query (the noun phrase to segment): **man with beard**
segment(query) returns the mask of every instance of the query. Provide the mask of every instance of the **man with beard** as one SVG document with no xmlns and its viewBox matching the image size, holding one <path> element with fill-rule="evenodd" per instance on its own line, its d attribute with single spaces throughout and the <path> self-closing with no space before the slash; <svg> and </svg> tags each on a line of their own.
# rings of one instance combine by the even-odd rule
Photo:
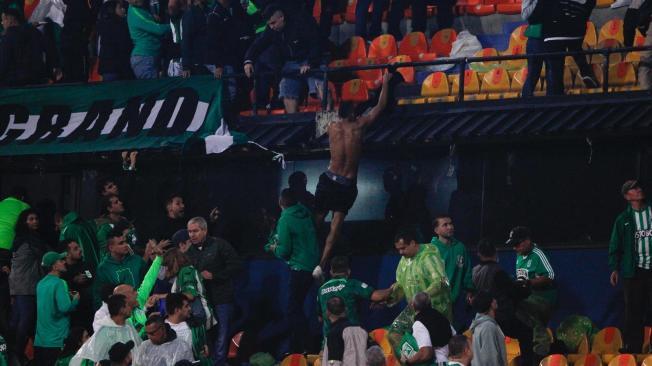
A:
<svg viewBox="0 0 652 366">
<path fill-rule="evenodd" d="M 42 365 L 54 365 L 63 347 L 69 331 L 70 323 L 69 313 L 75 309 L 79 301 L 79 294 L 75 292 L 69 293 L 67 284 L 60 276 L 67 271 L 65 260 L 67 253 L 47 252 L 42 259 L 41 265 L 50 271 L 37 285 L 36 291 L 37 305 L 37 318 L 36 333 L 34 342 L 35 358 L 35 364 Z"/>
</svg>

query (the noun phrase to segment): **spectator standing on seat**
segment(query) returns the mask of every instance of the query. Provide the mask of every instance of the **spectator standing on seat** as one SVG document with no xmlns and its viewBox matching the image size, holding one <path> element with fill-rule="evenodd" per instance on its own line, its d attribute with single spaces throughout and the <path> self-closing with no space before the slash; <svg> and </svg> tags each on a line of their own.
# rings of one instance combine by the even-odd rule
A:
<svg viewBox="0 0 652 366">
<path fill-rule="evenodd" d="M 130 63 L 130 56 L 133 48 L 133 44 L 130 36 L 126 18 L 127 13 L 122 0 L 109 0 L 102 4 L 97 25 L 99 57 L 99 67 L 98 71 L 102 76 L 102 81 L 126 80 L 133 79 L 133 73 Z"/>
<path fill-rule="evenodd" d="M 495 365 L 506 365 L 507 361 L 505 341 L 505 337 L 495 319 L 497 304 L 496 300 L 487 291 L 480 291 L 474 295 L 472 302 L 473 309 L 477 312 L 476 316 L 472 323 L 470 328 L 473 333 L 472 350 L 473 358 L 472 365 L 476 366 Z"/>
<path fill-rule="evenodd" d="M 131 53 L 131 67 L 137 79 L 155 79 L 159 77 L 160 65 L 160 58 L 161 38 L 171 30 L 170 25 L 166 24 L 159 24 L 154 17 L 145 7 L 145 0 L 130 0 L 127 19 L 129 30 L 134 47 Z"/>
<path fill-rule="evenodd" d="M 54 365 L 61 352 L 70 327 L 70 313 L 75 310 L 79 302 L 79 293 L 75 291 L 69 292 L 68 284 L 60 277 L 67 271 L 65 259 L 68 253 L 48 252 L 43 256 L 41 265 L 50 272 L 38 283 L 36 291 L 37 297 L 37 323 L 34 344 L 34 360 L 37 365 L 49 366 Z"/>
<path fill-rule="evenodd" d="M 549 53 L 558 52 L 577 52 L 582 51 L 582 46 L 586 31 L 586 23 L 596 3 L 596 0 L 551 0 L 543 3 L 544 7 L 543 28 L 542 33 L 544 41 L 544 50 Z M 549 71 L 550 75 L 545 95 L 564 95 L 564 84 L 563 80 L 565 57 L 561 56 L 546 57 L 546 63 L 549 67 Z M 596 88 L 597 84 L 592 67 L 588 63 L 585 55 L 574 56 L 583 84 L 589 88 Z"/>
<path fill-rule="evenodd" d="M 521 18 L 528 23 L 527 28 L 524 35 L 528 37 L 526 48 L 526 54 L 532 54 L 543 53 L 545 50 L 542 31 L 543 27 L 542 23 L 544 18 L 544 2 L 537 0 L 523 0 L 521 7 Z M 523 97 L 529 97 L 533 96 L 535 88 L 540 79 L 542 69 L 544 62 L 544 57 L 537 57 L 535 58 L 529 58 L 527 64 L 527 76 L 521 93 Z M 547 65 L 547 70 L 551 67 Z M 548 79 L 550 74 L 546 74 Z"/>
<path fill-rule="evenodd" d="M 624 316 L 624 336 L 625 352 L 630 353 L 641 353 L 642 340 L 642 328 L 646 314 L 652 306 L 652 208 L 646 200 L 646 196 L 644 191 L 637 180 L 628 180 L 622 185 L 621 192 L 628 206 L 616 219 L 613 228 L 609 248 L 609 267 L 611 271 L 610 282 L 615 287 L 622 278 L 625 307 Z"/>
<path fill-rule="evenodd" d="M 358 0 L 355 11 L 355 35 L 369 40 L 373 39 L 382 34 L 382 27 L 381 29 L 383 13 L 387 8 L 388 4 L 388 0 Z M 373 8 L 371 16 L 371 24 L 367 32 L 368 11 L 371 4 Z"/>
<path fill-rule="evenodd" d="M 412 21 L 412 31 L 427 32 L 427 8 L 428 0 L 393 0 L 390 5 L 388 18 L 388 33 L 392 35 L 396 38 L 397 42 L 403 38 L 400 29 L 400 23 L 404 16 L 405 9 L 409 6 L 411 7 Z M 453 6 L 456 2 L 449 0 L 437 0 L 432 3 L 437 4 L 437 14 L 436 16 L 438 29 L 452 28 L 454 20 Z"/>
<path fill-rule="evenodd" d="M 89 65 L 88 42 L 91 31 L 91 26 L 96 20 L 91 18 L 90 1 L 68 0 L 64 0 L 65 10 L 60 36 L 61 63 L 63 74 L 63 82 L 86 82 L 88 78 Z"/>
<path fill-rule="evenodd" d="M 134 358 L 134 365 L 165 366 L 173 366 L 179 361 L 185 360 L 190 361 L 194 361 L 191 347 L 184 341 L 178 338 L 175 331 L 171 329 L 170 325 L 165 322 L 163 318 L 158 315 L 153 315 L 148 320 L 146 324 L 146 329 L 148 340 L 144 341 L 139 347 L 139 352 Z"/>
<path fill-rule="evenodd" d="M 447 318 L 432 307 L 429 296 L 424 292 L 420 292 L 414 296 L 410 304 L 415 313 L 414 322 L 412 326 L 412 333 L 417 342 L 418 352 L 410 357 L 402 355 L 402 360 L 406 365 L 425 363 L 429 364 L 433 362 L 442 363 L 448 361 L 448 344 L 453 334 L 451 325 Z"/>
<path fill-rule="evenodd" d="M 447 366 L 470 366 L 473 358 L 473 353 L 471 343 L 467 337 L 463 335 L 456 335 L 451 338 L 448 344 L 449 353 Z"/>
<path fill-rule="evenodd" d="M 229 243 L 223 239 L 208 236 L 207 221 L 201 217 L 196 217 L 189 220 L 187 225 L 189 237 L 192 244 L 186 253 L 201 276 L 209 294 L 209 298 L 218 321 L 218 332 L 213 349 L 213 357 L 215 366 L 224 366 L 226 361 L 230 332 L 230 322 L 233 314 L 234 300 L 233 278 L 241 267 L 241 261 L 237 253 Z"/>
<path fill-rule="evenodd" d="M 652 46 L 652 32 L 650 29 L 650 24 L 652 24 L 652 1 L 647 0 L 642 2 L 639 7 L 630 18 L 636 17 L 636 25 L 645 37 L 644 46 Z M 639 64 L 638 75 L 639 84 L 642 89 L 649 90 L 652 86 L 652 51 L 648 50 L 644 51 L 641 51 L 641 59 Z M 634 23 L 634 19 L 626 19 L 625 20 L 630 22 L 624 23 L 624 31 L 625 41 L 633 43 L 635 30 L 631 30 L 634 26 L 627 23 L 633 23 Z M 630 7 L 637 5 L 641 1 L 633 1 Z"/>
<path fill-rule="evenodd" d="M 298 106 L 303 83 L 307 80 L 309 94 L 317 96 L 321 91 L 321 82 L 317 79 L 306 75 L 310 70 L 318 67 L 320 63 L 320 49 L 319 42 L 314 42 L 318 37 L 317 28 L 313 18 L 300 12 L 291 16 L 280 7 L 275 5 L 270 5 L 264 10 L 263 17 L 267 22 L 267 28 L 252 44 L 245 55 L 244 68 L 245 74 L 249 77 L 253 76 L 255 62 L 264 50 L 270 47 L 275 48 L 278 53 L 279 64 L 283 65 L 281 71 L 284 75 L 279 85 L 280 91 L 279 97 L 283 99 L 286 113 L 298 113 Z"/>
<path fill-rule="evenodd" d="M 183 77 L 188 77 L 195 75 L 207 74 L 208 72 L 205 66 L 206 56 L 205 57 L 208 42 L 207 33 L 207 17 L 209 13 L 207 0 L 193 0 L 191 5 L 184 13 L 181 22 L 181 57 L 183 72 Z"/>
<path fill-rule="evenodd" d="M 540 357 L 546 356 L 549 352 L 551 342 L 547 333 L 547 325 L 552 315 L 556 303 L 557 293 L 554 270 L 547 256 L 531 239 L 531 232 L 529 228 L 522 226 L 517 226 L 511 230 L 507 245 L 512 246 L 517 253 L 516 266 L 516 277 L 518 282 L 522 287 L 531 289 L 531 294 L 517 304 L 516 313 L 517 319 L 533 330 L 533 352 Z"/>
</svg>

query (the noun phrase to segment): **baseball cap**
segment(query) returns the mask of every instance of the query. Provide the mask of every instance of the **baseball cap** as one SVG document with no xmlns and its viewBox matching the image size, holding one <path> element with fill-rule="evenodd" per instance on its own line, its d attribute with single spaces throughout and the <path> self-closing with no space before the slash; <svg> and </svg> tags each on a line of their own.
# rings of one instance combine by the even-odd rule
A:
<svg viewBox="0 0 652 366">
<path fill-rule="evenodd" d="M 621 193 L 624 195 L 630 190 L 635 188 L 640 187 L 639 182 L 636 180 L 628 180 L 622 185 L 621 189 Z"/>
<path fill-rule="evenodd" d="M 508 240 L 506 242 L 507 245 L 512 247 L 522 242 L 522 241 L 531 237 L 531 233 L 530 229 L 524 226 L 518 226 L 513 228 L 510 232 Z"/>
<path fill-rule="evenodd" d="M 179 246 L 179 244 L 186 241 L 190 239 L 189 236 L 188 231 L 185 229 L 181 229 L 174 233 L 171 239 L 173 246 Z"/>
<path fill-rule="evenodd" d="M 67 252 L 59 253 L 52 251 L 45 253 L 43 257 L 42 258 L 41 266 L 45 267 L 49 267 L 53 265 L 56 261 L 60 260 L 65 259 Z"/>
<path fill-rule="evenodd" d="M 110 361 L 118 363 L 123 361 L 134 346 L 134 342 L 130 340 L 126 343 L 118 342 L 112 345 L 108 353 Z"/>
</svg>

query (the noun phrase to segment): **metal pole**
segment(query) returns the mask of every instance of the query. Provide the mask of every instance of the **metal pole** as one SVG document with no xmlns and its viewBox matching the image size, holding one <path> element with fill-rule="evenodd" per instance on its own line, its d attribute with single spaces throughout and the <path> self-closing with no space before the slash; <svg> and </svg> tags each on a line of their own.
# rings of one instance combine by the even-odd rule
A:
<svg viewBox="0 0 652 366">
<path fill-rule="evenodd" d="M 466 58 L 464 58 L 464 59 L 460 61 L 459 66 L 460 67 L 458 81 L 459 79 L 458 92 L 458 101 L 463 103 L 464 99 L 464 94 L 465 74 L 466 62 Z"/>
<path fill-rule="evenodd" d="M 602 90 L 603 88 L 603 93 L 607 93 L 608 91 L 608 87 L 609 65 L 610 49 L 605 49 L 603 53 L 604 57 L 602 75 L 603 81 Z"/>
<path fill-rule="evenodd" d="M 328 90 L 329 92 L 328 83 L 328 75 L 327 68 L 323 68 L 324 71 L 323 74 L 322 97 L 322 110 L 325 111 L 328 109 Z"/>
<path fill-rule="evenodd" d="M 252 108 L 252 113 L 255 117 L 257 114 L 257 79 L 256 75 L 255 70 L 255 68 L 253 74 L 252 72 L 253 85 L 253 89 Z"/>
</svg>

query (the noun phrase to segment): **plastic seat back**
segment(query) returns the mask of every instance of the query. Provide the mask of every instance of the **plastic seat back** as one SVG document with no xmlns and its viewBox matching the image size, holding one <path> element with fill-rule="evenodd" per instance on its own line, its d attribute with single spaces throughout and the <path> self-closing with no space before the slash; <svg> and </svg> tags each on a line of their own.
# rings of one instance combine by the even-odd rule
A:
<svg viewBox="0 0 652 366">
<path fill-rule="evenodd" d="M 449 56 L 452 49 L 452 44 L 457 38 L 457 33 L 454 29 L 450 28 L 440 30 L 435 33 L 431 40 L 430 51 L 435 53 L 441 57 L 445 57 Z"/>
<path fill-rule="evenodd" d="M 595 24 L 591 21 L 587 21 L 587 27 L 585 36 L 583 42 L 584 47 L 593 48 L 597 45 L 597 37 Z"/>
<path fill-rule="evenodd" d="M 354 79 L 346 82 L 342 85 L 341 100 L 348 102 L 366 102 L 369 98 L 368 90 L 366 85 L 364 81 L 360 79 Z"/>
<path fill-rule="evenodd" d="M 450 93 L 450 88 L 446 74 L 442 72 L 434 72 L 426 77 L 422 84 L 421 91 L 421 96 L 428 97 L 435 97 L 448 96 Z"/>
<path fill-rule="evenodd" d="M 303 355 L 301 354 L 291 354 L 286 357 L 285 357 L 281 363 L 281 366 L 307 366 L 307 361 Z"/>
<path fill-rule="evenodd" d="M 498 61 L 481 61 L 479 62 L 473 62 L 469 64 L 470 68 L 478 72 L 485 73 L 498 66 L 501 63 Z M 494 48 L 485 48 L 479 51 L 474 54 L 474 57 L 485 57 L 498 56 L 498 51 Z"/>
<path fill-rule="evenodd" d="M 382 69 L 376 68 L 377 69 L 359 70 L 355 72 L 358 77 L 363 80 L 369 89 L 374 90 L 380 86 L 382 82 Z M 360 61 L 357 65 L 373 65 L 377 63 L 375 59 L 368 58 Z"/>
<path fill-rule="evenodd" d="M 652 366 L 652 355 L 651 355 L 647 357 L 642 361 L 641 366 Z"/>
<path fill-rule="evenodd" d="M 412 84 L 415 80 L 415 74 L 414 67 L 411 66 L 407 67 L 398 67 L 397 72 L 401 74 L 403 78 L 405 83 Z M 408 63 L 412 61 L 411 57 L 406 55 L 400 55 L 391 59 L 390 64 L 400 63 Z"/>
<path fill-rule="evenodd" d="M 424 32 L 411 32 L 404 36 L 403 40 L 400 43 L 398 51 L 398 55 L 405 55 L 409 56 L 413 60 L 419 60 L 420 55 L 428 52 L 428 46 L 426 38 Z"/>
<path fill-rule="evenodd" d="M 477 73 L 473 70 L 465 70 L 464 75 L 464 94 L 478 94 L 480 91 L 480 85 Z M 452 77 L 451 95 L 456 95 L 459 91 L 459 74 L 457 74 Z"/>
<path fill-rule="evenodd" d="M 355 12 L 357 4 L 357 0 L 348 0 L 344 16 L 344 20 L 348 23 L 353 24 L 355 24 L 356 20 Z"/>
<path fill-rule="evenodd" d="M 506 92 L 510 90 L 510 82 L 508 74 L 506 70 L 501 67 L 497 67 L 488 72 L 483 76 L 482 85 L 482 91 L 488 93 L 497 93 Z M 517 342 L 516 340 L 511 340 L 510 343 Z M 518 344 L 516 348 L 518 349 Z M 507 339 L 506 342 L 507 345 Z"/>
<path fill-rule="evenodd" d="M 369 49 L 368 56 L 370 58 L 374 58 L 379 63 L 385 63 L 392 57 L 397 56 L 397 47 L 395 39 L 392 35 L 387 34 L 383 34 L 375 38 L 372 42 Z"/>
<path fill-rule="evenodd" d="M 598 43 L 599 42 L 605 39 L 615 39 L 622 43 L 624 42 L 623 27 L 623 19 L 615 18 L 608 21 L 601 27 L 598 39 Z"/>
<path fill-rule="evenodd" d="M 627 86 L 636 84 L 636 72 L 632 64 L 627 62 L 620 62 L 609 67 L 609 86 Z"/>
<path fill-rule="evenodd" d="M 598 332 L 594 337 L 591 348 L 591 352 L 597 354 L 617 354 L 623 346 L 622 336 L 620 330 L 615 327 L 606 327 Z"/>
<path fill-rule="evenodd" d="M 630 354 L 620 354 L 613 358 L 608 364 L 608 366 L 637 366 L 636 360 L 634 356 Z"/>
<path fill-rule="evenodd" d="M 574 363 L 574 366 L 602 366 L 602 363 L 601 358 L 594 354 L 587 354 L 585 355 L 584 355 Z"/>
<path fill-rule="evenodd" d="M 652 353 L 651 339 L 652 337 L 652 326 L 647 326 L 645 327 L 644 328 L 644 332 L 642 350 L 643 353 Z"/>
<path fill-rule="evenodd" d="M 234 359 L 237 357 L 238 349 L 239 349 L 241 340 L 244 333 L 242 330 L 234 335 L 229 345 L 229 349 L 227 358 L 230 359 Z"/>
<path fill-rule="evenodd" d="M 554 354 L 546 357 L 540 362 L 540 366 L 568 366 L 568 362 L 565 356 L 564 356 L 560 354 Z"/>
<path fill-rule="evenodd" d="M 366 44 L 365 40 L 361 37 L 357 36 L 353 36 L 342 44 L 341 49 L 346 56 L 346 58 L 353 62 L 357 62 L 358 60 L 367 58 L 367 53 Z"/>
</svg>

